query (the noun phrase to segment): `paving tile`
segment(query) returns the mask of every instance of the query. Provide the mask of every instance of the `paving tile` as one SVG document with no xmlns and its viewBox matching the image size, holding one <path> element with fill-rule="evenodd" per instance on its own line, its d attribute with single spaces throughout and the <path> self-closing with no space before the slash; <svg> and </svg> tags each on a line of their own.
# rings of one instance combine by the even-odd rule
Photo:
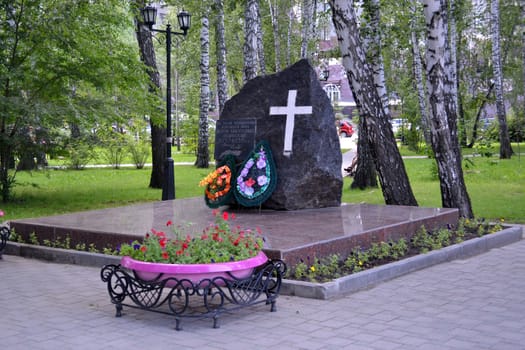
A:
<svg viewBox="0 0 525 350">
<path fill-rule="evenodd" d="M 175 321 L 173 317 L 125 307 L 123 316 L 116 319 L 114 306 L 110 303 L 105 286 L 100 280 L 98 268 L 47 263 L 42 261 L 6 255 L 0 263 L 0 323 L 2 327 L 2 349 L 47 349 L 65 348 L 100 349 L 145 348 L 149 350 L 180 347 L 190 349 L 242 349 L 263 347 L 277 349 L 440 349 L 523 349 L 525 337 L 525 241 L 489 251 L 481 255 L 428 268 L 389 281 L 370 289 L 332 300 L 316 300 L 287 296 L 279 297 L 277 312 L 271 313 L 266 305 L 258 305 L 236 313 L 221 315 L 219 329 L 213 329 L 211 319 L 183 320 L 183 331 L 174 331 Z"/>
</svg>

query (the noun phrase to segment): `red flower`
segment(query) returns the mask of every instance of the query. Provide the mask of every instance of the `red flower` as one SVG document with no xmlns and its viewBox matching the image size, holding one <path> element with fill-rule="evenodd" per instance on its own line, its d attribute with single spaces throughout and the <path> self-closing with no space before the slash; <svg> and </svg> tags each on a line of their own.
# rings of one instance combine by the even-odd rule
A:
<svg viewBox="0 0 525 350">
<path fill-rule="evenodd" d="M 169 258 L 169 254 L 167 252 L 163 252 L 162 254 L 162 258 L 166 260 L 170 259 Z"/>
<path fill-rule="evenodd" d="M 228 212 L 223 212 L 222 216 L 225 221 L 228 221 Z"/>
<path fill-rule="evenodd" d="M 164 238 L 160 240 L 159 239 L 159 243 L 161 247 L 161 248 L 165 248 L 167 241 L 167 240 L 168 239 Z"/>
<path fill-rule="evenodd" d="M 187 249 L 188 247 L 188 243 L 184 242 L 182 245 L 183 250 L 184 249 Z"/>
<path fill-rule="evenodd" d="M 165 232 L 161 231 L 156 231 L 155 234 L 157 237 L 162 238 L 166 238 L 166 236 Z"/>
<path fill-rule="evenodd" d="M 168 227 L 172 225 L 174 223 L 170 220 L 169 219 L 166 223 L 166 227 L 167 225 Z"/>
<path fill-rule="evenodd" d="M 246 186 L 251 187 L 256 183 L 254 179 L 253 178 L 249 178 L 249 179 L 245 181 Z"/>
<path fill-rule="evenodd" d="M 147 248 L 146 246 L 141 246 L 140 250 L 143 252 L 146 252 Z"/>
</svg>

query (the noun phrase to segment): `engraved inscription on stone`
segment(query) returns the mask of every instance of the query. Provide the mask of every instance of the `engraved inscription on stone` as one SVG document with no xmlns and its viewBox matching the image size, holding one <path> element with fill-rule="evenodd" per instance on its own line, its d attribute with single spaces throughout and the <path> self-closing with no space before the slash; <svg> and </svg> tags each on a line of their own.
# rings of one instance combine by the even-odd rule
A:
<svg viewBox="0 0 525 350">
<path fill-rule="evenodd" d="M 235 156 L 239 159 L 243 159 L 249 155 L 255 145 L 255 141 L 256 127 L 257 123 L 256 119 L 230 119 L 228 120 L 218 120 L 216 126 L 215 147 L 215 151 L 214 155 L 216 160 L 220 160 L 226 155 L 231 154 Z"/>
</svg>

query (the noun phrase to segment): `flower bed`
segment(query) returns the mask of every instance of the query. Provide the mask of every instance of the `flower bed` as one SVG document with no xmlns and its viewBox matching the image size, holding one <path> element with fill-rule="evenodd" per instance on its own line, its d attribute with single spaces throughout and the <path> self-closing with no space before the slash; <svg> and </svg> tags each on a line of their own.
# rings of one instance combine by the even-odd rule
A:
<svg viewBox="0 0 525 350">
<path fill-rule="evenodd" d="M 461 219 L 457 228 L 453 229 L 444 228 L 428 232 L 423 225 L 410 240 L 402 239 L 395 241 L 373 243 L 369 249 L 354 248 L 345 258 L 336 255 L 332 255 L 323 259 L 318 259 L 314 257 L 307 257 L 300 263 L 291 268 L 293 278 L 300 281 L 325 282 L 373 268 L 418 255 L 497 232 L 502 230 L 501 224 L 491 224 L 482 219 L 478 220 Z"/>
<path fill-rule="evenodd" d="M 245 230 L 237 226 L 232 228 L 229 223 L 234 216 L 225 212 L 221 214 L 215 210 L 216 222 L 205 229 L 199 236 L 195 237 L 176 227 L 173 234 L 152 230 L 141 242 L 135 241 L 121 246 L 119 252 L 123 257 L 120 265 L 105 265 L 101 271 L 101 280 L 106 283 L 111 302 L 115 304 L 117 317 L 120 317 L 123 306 L 170 314 L 175 316 L 177 330 L 181 329 L 180 320 L 184 317 L 212 317 L 214 321 L 214 328 L 218 328 L 218 318 L 221 313 L 263 302 L 271 305 L 271 311 L 275 311 L 275 301 L 279 294 L 282 280 L 287 266 L 280 260 L 269 260 L 262 251 L 263 241 L 259 231 Z M 167 226 L 171 227 L 172 223 L 168 221 Z"/>
<path fill-rule="evenodd" d="M 188 233 L 184 227 L 174 227 L 171 221 L 166 222 L 166 226 L 173 229 L 173 233 L 167 233 L 163 231 L 151 230 L 142 241 L 135 240 L 129 244 L 121 244 L 118 255 L 127 256 L 139 261 L 175 264 L 203 264 L 227 262 L 245 260 L 256 256 L 263 249 L 263 240 L 260 230 L 243 229 L 237 226 L 231 227 L 230 222 L 235 219 L 235 215 L 227 212 L 220 213 L 216 209 L 213 213 L 216 219 L 214 224 L 210 224 L 204 231 L 195 237 L 195 233 Z"/>
</svg>

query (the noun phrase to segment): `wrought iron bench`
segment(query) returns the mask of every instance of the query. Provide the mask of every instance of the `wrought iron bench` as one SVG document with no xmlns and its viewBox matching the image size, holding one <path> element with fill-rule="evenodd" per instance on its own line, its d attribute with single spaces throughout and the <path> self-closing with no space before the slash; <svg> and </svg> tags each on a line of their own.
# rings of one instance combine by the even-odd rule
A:
<svg viewBox="0 0 525 350">
<path fill-rule="evenodd" d="M 2 255 L 5 248 L 7 244 L 7 242 L 10 236 L 10 229 L 8 225 L 6 224 L 0 226 L 0 259 L 2 259 Z"/>
<path fill-rule="evenodd" d="M 217 277 L 210 279 L 202 279 L 197 284 L 187 279 L 168 278 L 163 279 L 161 274 L 153 281 L 145 281 L 138 278 L 134 271 L 127 270 L 120 265 L 106 265 L 101 270 L 101 280 L 106 283 L 111 302 L 116 306 L 116 317 L 122 317 L 123 306 L 146 310 L 175 316 L 176 324 L 175 330 L 182 330 L 181 319 L 187 317 L 213 317 L 213 328 L 219 328 L 219 317 L 222 313 L 261 303 L 269 304 L 271 313 L 276 311 L 276 300 L 279 294 L 283 276 L 286 272 L 286 264 L 280 260 L 269 260 L 265 264 L 255 269 L 251 276 L 245 279 Z M 131 303 L 125 303 L 127 297 Z"/>
</svg>

